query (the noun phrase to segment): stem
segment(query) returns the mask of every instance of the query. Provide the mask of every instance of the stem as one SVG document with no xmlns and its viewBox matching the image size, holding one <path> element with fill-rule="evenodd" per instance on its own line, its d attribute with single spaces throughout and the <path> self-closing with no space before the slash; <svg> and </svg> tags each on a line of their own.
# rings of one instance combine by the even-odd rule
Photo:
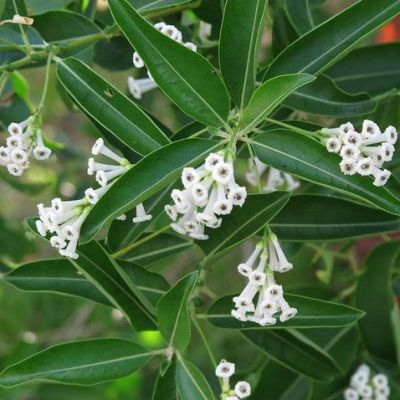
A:
<svg viewBox="0 0 400 400">
<path fill-rule="evenodd" d="M 49 79 L 51 67 L 52 56 L 51 52 L 48 56 L 47 62 L 46 65 L 46 72 L 44 85 L 42 94 L 41 98 L 37 111 L 39 113 L 42 111 L 47 94 L 48 91 Z"/>
<path fill-rule="evenodd" d="M 265 118 L 265 121 L 270 122 L 277 125 L 287 128 L 298 133 L 303 134 L 314 137 L 319 139 L 320 137 L 318 133 L 319 132 L 311 132 L 297 127 L 283 122 L 281 121 L 269 118 Z"/>
<path fill-rule="evenodd" d="M 133 249 L 152 239 L 157 236 L 164 232 L 170 228 L 170 225 L 168 225 L 163 227 L 158 230 L 153 232 L 142 239 L 134 242 L 119 250 L 111 255 L 111 257 L 116 258 L 120 257 L 120 256 L 124 255 Z"/>
<path fill-rule="evenodd" d="M 215 369 L 217 365 L 216 359 L 212 351 L 210 344 L 209 344 L 206 336 L 199 323 L 196 319 L 197 318 L 193 318 L 193 323 L 195 326 L 203 342 L 206 349 L 211 362 L 214 368 Z"/>
<path fill-rule="evenodd" d="M 30 44 L 29 39 L 25 32 L 22 24 L 18 24 L 22 39 L 26 48 L 28 53 L 31 53 L 32 51 L 31 45 Z M 19 15 L 18 6 L 17 8 L 16 0 L 13 0 L 13 4 L 15 12 L 15 13 Z"/>
</svg>

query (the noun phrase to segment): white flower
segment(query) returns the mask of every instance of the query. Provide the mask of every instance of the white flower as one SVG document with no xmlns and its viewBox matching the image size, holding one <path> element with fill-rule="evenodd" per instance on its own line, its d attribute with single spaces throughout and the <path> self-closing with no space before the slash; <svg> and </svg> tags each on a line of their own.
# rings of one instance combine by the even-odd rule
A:
<svg viewBox="0 0 400 400">
<path fill-rule="evenodd" d="M 201 176 L 196 170 L 196 169 L 189 167 L 183 169 L 181 177 L 182 183 L 183 185 L 186 189 L 191 188 L 196 184 L 198 184 L 200 180 Z"/>
<path fill-rule="evenodd" d="M 107 191 L 111 184 L 108 185 L 97 189 L 90 188 L 86 189 L 84 193 L 86 198 L 90 204 L 96 204 L 99 200 L 104 194 Z"/>
<path fill-rule="evenodd" d="M 33 150 L 33 154 L 36 160 L 46 160 L 50 158 L 51 154 L 51 150 L 47 147 L 45 145 L 43 140 L 42 133 L 40 129 L 38 129 L 36 135 L 36 146 Z"/>
<path fill-rule="evenodd" d="M 373 184 L 376 186 L 381 186 L 385 185 L 390 177 L 391 173 L 390 171 L 386 169 L 382 170 L 378 168 L 375 168 L 372 174 L 374 178 Z"/>
<path fill-rule="evenodd" d="M 356 174 L 356 168 L 357 160 L 352 158 L 349 158 L 342 160 L 339 165 L 342 172 L 346 175 L 352 175 Z"/>
<path fill-rule="evenodd" d="M 140 203 L 140 204 L 136 206 L 136 217 L 133 218 L 133 223 L 139 223 L 147 221 L 152 219 L 152 215 L 146 213 L 145 209 L 144 208 L 143 203 Z"/>
<path fill-rule="evenodd" d="M 226 162 L 223 162 L 216 164 L 212 172 L 212 176 L 215 181 L 221 184 L 225 185 L 229 183 L 233 178 L 233 169 L 232 164 Z"/>
<path fill-rule="evenodd" d="M 204 163 L 205 169 L 206 169 L 211 172 L 212 172 L 217 165 L 224 162 L 224 157 L 219 154 L 214 153 L 210 153 L 205 160 L 205 165 Z"/>
<path fill-rule="evenodd" d="M 13 163 L 20 165 L 24 163 L 28 160 L 28 155 L 26 151 L 25 150 L 16 148 L 17 149 L 13 149 L 10 154 L 10 158 Z"/>
<path fill-rule="evenodd" d="M 96 173 L 96 180 L 99 184 L 100 186 L 105 187 L 110 181 L 124 173 L 127 170 L 123 167 L 117 167 L 113 169 L 108 171 L 98 170 Z"/>
<path fill-rule="evenodd" d="M 225 189 L 224 185 L 219 184 L 217 187 L 217 199 L 215 203 L 213 205 L 213 212 L 218 215 L 226 215 L 231 213 L 233 206 L 232 202 L 226 198 L 225 193 Z"/>
<path fill-rule="evenodd" d="M 93 155 L 97 155 L 101 154 L 121 164 L 124 162 L 124 159 L 118 155 L 110 149 L 104 144 L 104 140 L 102 138 L 98 138 L 92 148 L 92 153 Z"/>
<path fill-rule="evenodd" d="M 130 76 L 129 78 L 128 76 L 128 87 L 129 91 L 134 98 L 137 99 L 141 99 L 143 95 L 144 94 L 158 87 L 157 86 L 157 85 L 152 78 L 150 78 L 136 79 Z"/>
<path fill-rule="evenodd" d="M 381 132 L 378 126 L 375 122 L 368 120 L 364 120 L 363 123 L 362 127 L 361 136 L 366 139 L 371 138 L 375 136 L 377 136 L 381 134 Z"/>
<path fill-rule="evenodd" d="M 177 217 L 178 217 L 178 213 L 176 207 L 171 205 L 165 205 L 164 209 L 167 214 L 172 221 L 176 221 Z"/>
<path fill-rule="evenodd" d="M 350 130 L 343 135 L 343 140 L 345 144 L 349 145 L 360 146 L 362 142 L 362 137 L 360 134 L 353 130 Z"/>
<path fill-rule="evenodd" d="M 357 159 L 361 153 L 358 147 L 350 144 L 351 145 L 344 145 L 341 150 L 340 153 L 341 157 L 344 159 Z"/>
<path fill-rule="evenodd" d="M 235 386 L 235 392 L 236 396 L 242 399 L 249 397 L 251 393 L 251 387 L 249 383 L 245 381 L 239 381 Z"/>
<path fill-rule="evenodd" d="M 392 126 L 388 126 L 384 132 L 384 136 L 385 136 L 387 142 L 393 145 L 397 142 L 398 137 L 398 133 L 394 127 Z"/>
<path fill-rule="evenodd" d="M 215 373 L 217 377 L 222 378 L 230 378 L 235 372 L 235 364 L 229 362 L 225 360 L 222 360 L 216 368 L 216 369 Z"/>
<path fill-rule="evenodd" d="M 357 163 L 355 168 L 357 173 L 364 176 L 370 175 L 373 173 L 374 169 L 374 163 L 372 158 L 370 157 L 364 157 L 366 158 L 361 158 Z"/>
<path fill-rule="evenodd" d="M 372 398 L 371 397 L 373 394 L 373 390 L 371 386 L 366 384 L 358 389 L 358 392 L 360 396 L 368 398 Z"/>
<path fill-rule="evenodd" d="M 328 151 L 328 152 L 337 153 L 341 150 L 342 144 L 341 140 L 339 138 L 335 137 L 330 137 L 326 142 L 326 147 Z"/>
<path fill-rule="evenodd" d="M 9 164 L 7 165 L 7 169 L 10 174 L 14 176 L 20 176 L 22 175 L 24 170 L 20 165 L 13 163 L 14 164 Z"/>
<path fill-rule="evenodd" d="M 229 186 L 229 191 L 228 198 L 234 206 L 237 206 L 242 207 L 246 199 L 247 195 L 247 191 L 245 187 L 242 187 L 236 184 Z"/>
<path fill-rule="evenodd" d="M 287 259 L 282 249 L 276 236 L 273 235 L 272 239 L 269 243 L 268 247 L 270 260 L 269 262 L 270 268 L 274 271 L 283 273 L 288 271 L 294 267 Z"/>
<path fill-rule="evenodd" d="M 136 51 L 133 54 L 133 63 L 135 67 L 139 69 L 143 67 L 144 67 L 144 63 L 142 59 Z"/>
<path fill-rule="evenodd" d="M 377 374 L 372 378 L 372 382 L 375 387 L 379 388 L 388 386 L 388 379 L 386 376 L 386 375 L 379 373 L 381 374 Z"/>
<path fill-rule="evenodd" d="M 351 388 L 349 388 L 345 390 L 343 394 L 344 394 L 344 399 L 347 400 L 358 400 L 359 398 L 357 391 Z"/>
</svg>

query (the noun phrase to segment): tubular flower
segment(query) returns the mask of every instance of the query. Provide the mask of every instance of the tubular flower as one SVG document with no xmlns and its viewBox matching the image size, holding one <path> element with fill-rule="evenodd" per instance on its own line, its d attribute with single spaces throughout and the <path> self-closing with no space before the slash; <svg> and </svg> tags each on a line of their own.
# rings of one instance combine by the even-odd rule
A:
<svg viewBox="0 0 400 400">
<path fill-rule="evenodd" d="M 377 400 L 388 400 L 390 395 L 390 388 L 388 379 L 385 374 L 380 373 L 373 375 L 369 366 L 365 364 L 362 364 L 351 377 L 350 381 L 350 385 L 343 393 L 345 400 L 360 400 L 364 399 Z"/>
<path fill-rule="evenodd" d="M 239 186 L 235 181 L 234 177 L 233 162 L 225 157 L 223 153 L 210 153 L 202 165 L 196 169 L 191 167 L 183 169 L 181 177 L 184 190 L 174 189 L 170 195 L 175 205 L 166 205 L 164 209 L 173 222 L 170 227 L 182 235 L 188 235 L 193 238 L 199 240 L 207 240 L 208 236 L 205 232 L 205 227 L 215 229 L 221 226 L 222 220 L 221 216 L 231 213 L 234 206 L 238 206 L 242 207 L 245 201 L 247 194 L 245 187 Z"/>
<path fill-rule="evenodd" d="M 254 322 L 262 326 L 273 325 L 277 323 L 277 314 L 280 313 L 279 318 L 282 323 L 297 315 L 297 309 L 291 307 L 284 298 L 283 293 L 283 288 L 275 282 L 274 276 L 274 272 L 284 273 L 293 268 L 292 264 L 288 262 L 275 234 L 269 231 L 267 238 L 257 244 L 253 252 L 245 262 L 238 265 L 238 272 L 247 278 L 248 282 L 243 291 L 237 296 L 233 298 L 235 306 L 231 313 L 233 317 L 243 322 L 248 321 Z M 254 302 L 257 296 L 257 303 Z"/>
<path fill-rule="evenodd" d="M 232 390 L 230 383 L 230 378 L 234 375 L 235 371 L 235 364 L 232 363 L 225 360 L 222 360 L 216 368 L 216 372 L 215 373 L 218 378 L 220 378 L 222 385 L 222 389 L 221 400 L 234 400 L 245 399 L 251 395 L 251 387 L 249 383 L 245 381 L 238 381 Z"/>
<path fill-rule="evenodd" d="M 138 79 L 131 77 L 128 78 L 128 89 L 132 96 L 136 99 L 141 99 L 143 94 L 158 87 L 151 75 L 148 72 L 148 78 Z M 183 42 L 182 37 L 182 32 L 172 25 L 168 25 L 163 22 L 159 22 L 154 25 L 155 28 L 165 35 L 169 37 L 173 40 L 181 44 L 187 48 L 192 51 L 197 52 L 197 46 L 190 42 Z M 140 69 L 145 67 L 144 61 L 136 51 L 135 51 L 133 55 L 133 63 L 136 68 Z"/>
<path fill-rule="evenodd" d="M 386 184 L 391 174 L 390 170 L 382 169 L 384 162 L 391 161 L 395 150 L 394 146 L 398 137 L 398 133 L 394 127 L 390 126 L 382 133 L 377 124 L 369 120 L 364 120 L 361 132 L 357 132 L 354 127 L 350 122 L 341 125 L 337 128 L 326 128 L 322 129 L 322 133 L 326 135 L 323 142 L 329 152 L 340 154 L 342 160 L 339 165 L 342 172 L 346 175 L 351 175 L 358 174 L 364 176 L 371 176 L 374 178 L 373 183 L 376 186 L 382 186 Z"/>
<path fill-rule="evenodd" d="M 33 116 L 19 123 L 11 123 L 8 128 L 9 136 L 6 141 L 6 146 L 0 146 L 0 165 L 6 166 L 9 173 L 15 176 L 20 176 L 30 167 L 30 156 L 32 155 L 37 160 L 46 160 L 51 156 L 51 151 L 44 143 L 41 129 L 39 126 L 38 119 Z"/>
<path fill-rule="evenodd" d="M 268 193 L 273 192 L 279 190 L 283 190 L 294 191 L 300 187 L 300 182 L 293 177 L 289 174 L 282 172 L 261 162 L 257 157 L 248 159 L 249 165 L 249 170 L 246 174 L 246 179 L 249 184 L 253 186 L 258 186 L 258 179 L 265 181 L 263 188 L 263 192 Z"/>
</svg>

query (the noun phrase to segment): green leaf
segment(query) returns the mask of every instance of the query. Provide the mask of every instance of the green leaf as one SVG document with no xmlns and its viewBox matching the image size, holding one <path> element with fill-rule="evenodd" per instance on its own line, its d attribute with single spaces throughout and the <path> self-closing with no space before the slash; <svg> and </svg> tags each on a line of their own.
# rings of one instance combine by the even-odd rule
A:
<svg viewBox="0 0 400 400">
<path fill-rule="evenodd" d="M 342 239 L 376 235 L 384 233 L 398 231 L 400 228 L 400 219 L 392 215 L 385 212 L 348 201 L 344 199 L 319 195 L 303 194 L 292 196 L 288 203 L 273 219 L 269 225 L 281 240 L 304 241 L 313 241 L 342 240 Z"/>
<path fill-rule="evenodd" d="M 29 97 L 29 84 L 25 77 L 17 71 L 14 71 L 11 75 L 11 77 L 13 85 L 14 90 L 17 95 L 25 101 L 27 101 Z"/>
<path fill-rule="evenodd" d="M 273 55 L 277 55 L 281 52 L 299 37 L 291 22 L 288 17 L 286 10 L 282 7 L 279 7 L 276 11 L 274 16 L 272 28 L 272 50 Z M 268 67 L 268 65 L 262 68 L 258 72 L 259 81 L 263 75 Z"/>
<path fill-rule="evenodd" d="M 257 156 L 261 161 L 280 170 L 320 185 L 352 196 L 360 200 L 365 201 L 392 214 L 400 215 L 400 201 L 389 189 L 390 183 L 383 187 L 374 187 L 372 178 L 360 176 L 347 176 L 342 173 L 339 166 L 340 158 L 337 154 L 328 153 L 324 146 L 315 140 L 302 134 L 296 133 L 283 129 L 278 129 L 257 136 L 253 141 L 254 149 Z M 397 181 L 392 184 L 397 186 Z"/>
<path fill-rule="evenodd" d="M 256 69 L 258 62 L 259 48 L 262 32 L 263 23 L 267 0 L 228 0 L 226 4 L 220 36 L 219 53 L 221 72 L 225 83 L 234 102 L 242 109 L 246 106 L 254 90 L 255 86 Z"/>
<path fill-rule="evenodd" d="M 339 372 L 339 368 L 331 356 L 308 339 L 295 330 L 248 330 L 242 332 L 242 335 L 259 350 L 269 356 L 276 362 L 296 372 L 309 377 L 318 381 L 332 381 Z"/>
<path fill-rule="evenodd" d="M 75 267 L 66 259 L 46 259 L 25 264 L 9 272 L 4 278 L 8 282 L 13 285 L 22 290 L 29 291 L 40 291 L 60 293 L 85 298 L 101 304 L 111 305 L 110 301 L 88 280 L 84 276 L 79 274 Z"/>
<path fill-rule="evenodd" d="M 394 88 L 400 89 L 400 64 L 399 60 L 400 48 L 400 43 L 391 43 L 367 46 L 354 50 L 341 60 L 326 71 L 327 75 L 332 78 L 341 89 L 352 93 L 367 92 L 371 94 L 383 93 Z"/>
<path fill-rule="evenodd" d="M 198 272 L 192 272 L 184 277 L 163 296 L 160 300 L 157 307 L 157 317 L 159 324 L 159 328 L 162 335 L 168 343 L 168 346 L 183 352 L 190 342 L 191 333 L 191 329 L 189 311 L 189 298 L 197 282 L 198 276 Z"/>
<path fill-rule="evenodd" d="M 400 12 L 400 0 L 364 0 L 358 2 L 344 11 L 313 29 L 298 39 L 281 53 L 272 63 L 267 71 L 265 78 L 268 79 L 279 75 L 305 72 L 317 75 L 337 61 L 368 35 L 370 35 Z"/>
<path fill-rule="evenodd" d="M 197 162 L 203 159 L 211 152 L 216 150 L 220 145 L 214 141 L 202 139 L 185 139 L 163 147 L 147 156 L 118 179 L 102 197 L 89 214 L 82 227 L 81 234 L 81 241 L 86 242 L 93 238 L 96 234 L 107 222 L 111 221 L 123 213 L 134 207 L 177 179 L 184 167 L 188 165 L 193 165 Z"/>
<path fill-rule="evenodd" d="M 154 387 L 154 391 L 152 396 L 152 400 L 178 400 L 178 391 L 175 379 L 176 371 L 176 359 L 174 358 L 172 362 L 168 367 L 166 371 L 162 374 L 161 368 L 160 370 Z"/>
<path fill-rule="evenodd" d="M 308 400 L 312 389 L 310 381 L 285 367 L 271 360 L 270 359 L 262 372 L 259 381 L 252 394 L 252 399 L 257 400 L 290 400 L 294 399 L 299 400 Z"/>
<path fill-rule="evenodd" d="M 195 365 L 179 356 L 176 369 L 176 381 L 178 389 L 182 399 L 199 400 L 214 400 L 215 397 L 206 379 L 199 369 Z"/>
<path fill-rule="evenodd" d="M 138 224 L 132 223 L 132 218 L 136 217 L 136 208 L 126 213 L 126 221 L 114 220 L 112 223 L 108 232 L 107 241 L 107 245 L 114 251 L 121 249 L 136 241 L 136 240 L 150 225 L 154 223 L 165 214 L 164 209 L 165 204 L 170 203 L 170 194 L 174 187 L 178 187 L 179 183 L 178 179 L 176 182 L 173 182 L 156 195 L 144 202 L 145 211 L 152 215 L 152 219 Z"/>
<path fill-rule="evenodd" d="M 116 22 L 136 50 L 141 56 L 155 81 L 174 103 L 184 112 L 195 119 L 205 124 L 218 127 L 226 124 L 229 110 L 229 100 L 226 88 L 217 73 L 209 62 L 201 55 L 188 49 L 167 37 L 157 30 L 138 14 L 136 10 L 125 0 L 110 0 L 109 3 L 111 11 Z"/>
<path fill-rule="evenodd" d="M 277 106 L 293 92 L 300 87 L 313 81 L 316 78 L 307 74 L 294 74 L 281 76 L 271 79 L 262 84 L 255 92 L 251 98 L 249 103 L 244 111 L 243 117 L 239 123 L 239 127 L 241 130 L 250 131 L 262 122 L 268 115 L 272 113 Z"/>
<path fill-rule="evenodd" d="M 285 4 L 288 16 L 292 24 L 296 30 L 300 35 L 307 33 L 309 31 L 314 28 L 313 18 L 310 7 L 309 0 L 286 0 Z"/>
<path fill-rule="evenodd" d="M 156 321 L 151 311 L 153 307 L 144 295 L 128 277 L 127 272 L 113 260 L 109 256 L 101 245 L 94 241 L 89 243 L 78 248 L 79 259 L 71 261 L 92 283 L 105 295 L 114 306 L 120 309 L 125 315 L 134 328 L 139 331 L 144 330 L 155 329 Z"/>
<path fill-rule="evenodd" d="M 264 327 L 252 322 L 242 322 L 232 317 L 231 312 L 233 308 L 233 296 L 227 296 L 219 299 L 211 306 L 206 315 L 207 320 L 217 327 L 227 329 L 243 329 L 258 330 L 290 328 L 323 328 L 344 326 L 353 324 L 365 315 L 363 311 L 342 304 L 291 294 L 285 294 L 285 298 L 291 306 L 298 309 L 298 314 L 294 317 L 284 323 L 279 322 L 275 325 Z"/>
<path fill-rule="evenodd" d="M 102 67 L 112 71 L 119 71 L 126 70 L 132 68 L 132 52 L 130 44 L 123 36 L 117 36 L 110 39 L 100 41 L 96 43 L 94 50 L 94 56 L 93 61 Z M 113 56 L 109 57 L 111 53 Z"/>
<path fill-rule="evenodd" d="M 325 76 L 319 76 L 315 81 L 299 89 L 288 97 L 284 102 L 284 106 L 297 110 L 312 114 L 340 117 L 344 118 L 368 114 L 374 111 L 378 104 L 378 99 L 370 98 L 367 94 L 353 95 L 344 92 L 335 85 L 335 83 Z"/>
<path fill-rule="evenodd" d="M 180 6 L 184 5 L 193 1 L 194 0 L 137 0 L 128 0 L 130 4 L 132 4 L 137 10 L 141 12 L 141 14 L 145 15 L 152 12 Z"/>
<path fill-rule="evenodd" d="M 356 305 L 367 313 L 366 317 L 360 322 L 361 333 L 365 344 L 369 352 L 375 356 L 400 363 L 400 347 L 398 327 L 399 321 L 399 310 L 396 303 L 392 287 L 392 274 L 400 251 L 400 247 L 397 241 L 383 243 L 375 248 L 369 255 L 365 263 L 365 272 L 359 280 L 356 293 Z"/>
<path fill-rule="evenodd" d="M 161 234 L 156 237 L 143 243 L 143 244 L 124 254 L 121 258 L 144 266 L 159 262 L 166 259 L 169 256 L 175 255 L 181 252 L 188 250 L 193 247 L 193 242 L 177 236 L 168 234 Z M 139 240 L 145 239 L 149 234 L 144 234 Z"/>
<path fill-rule="evenodd" d="M 77 104 L 95 120 L 99 124 L 113 134 L 116 138 L 119 141 L 141 155 L 145 155 L 160 147 L 161 145 L 168 144 L 169 140 L 164 134 L 143 111 L 108 82 L 104 80 L 90 68 L 78 60 L 74 59 L 68 59 L 59 62 L 57 70 L 58 78 Z"/>
<path fill-rule="evenodd" d="M 75 0 L 50 0 L 52 1 L 44 0 L 25 0 L 25 2 L 29 16 L 35 16 L 46 13 L 45 12 L 58 10 L 64 8 Z"/>
<path fill-rule="evenodd" d="M 119 259 L 118 263 L 124 270 L 129 279 L 134 283 L 139 291 L 144 294 L 144 295 L 153 306 L 155 306 L 163 295 L 170 289 L 170 285 L 162 275 L 149 271 L 137 265 Z"/>
<path fill-rule="evenodd" d="M 290 194 L 285 192 L 276 192 L 268 194 L 256 194 L 248 195 L 245 204 L 241 208 L 235 207 L 231 214 L 225 217 L 221 227 L 215 230 L 208 230 L 209 239 L 206 241 L 197 242 L 206 256 L 204 262 L 208 264 L 217 258 L 225 254 L 233 248 L 251 237 L 263 227 L 282 209 L 289 199 Z"/>
<path fill-rule="evenodd" d="M 5 369 L 0 375 L 0 386 L 9 387 L 33 381 L 47 381 L 68 384 L 90 385 L 127 376 L 142 367 L 152 358 L 153 354 L 136 343 L 118 339 L 95 339 L 66 343 L 48 348 Z"/>
</svg>

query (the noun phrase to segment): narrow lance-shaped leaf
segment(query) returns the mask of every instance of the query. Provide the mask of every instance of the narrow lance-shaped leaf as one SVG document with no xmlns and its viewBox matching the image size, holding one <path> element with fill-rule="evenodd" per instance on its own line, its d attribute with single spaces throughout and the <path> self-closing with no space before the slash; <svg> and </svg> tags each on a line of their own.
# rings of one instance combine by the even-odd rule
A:
<svg viewBox="0 0 400 400">
<path fill-rule="evenodd" d="M 296 30 L 300 35 L 304 34 L 311 30 L 314 26 L 313 21 L 313 17 L 311 12 L 311 8 L 308 0 L 286 0 L 286 8 L 288 16 L 292 24 Z"/>
<path fill-rule="evenodd" d="M 165 294 L 160 300 L 157 307 L 157 316 L 160 332 L 168 343 L 169 346 L 180 351 L 184 351 L 190 341 L 191 333 L 191 329 L 189 311 L 189 298 L 197 282 L 198 276 L 198 272 L 192 272 L 182 279 Z"/>
<path fill-rule="evenodd" d="M 145 15 L 152 12 L 180 6 L 184 5 L 188 3 L 193 2 L 193 0 L 137 0 L 128 0 L 140 13 Z"/>
<path fill-rule="evenodd" d="M 149 23 L 125 0 L 110 0 L 109 3 L 111 11 L 116 22 L 136 50 L 141 56 L 155 81 L 173 102 L 183 111 L 195 119 L 205 124 L 218 127 L 226 124 L 230 105 L 227 91 L 222 81 L 210 63 L 201 55 L 172 40 L 158 31 Z"/>
<path fill-rule="evenodd" d="M 315 81 L 299 89 L 288 97 L 284 102 L 284 105 L 290 108 L 312 114 L 340 117 L 344 118 L 368 114 L 374 111 L 378 104 L 378 99 L 372 98 L 366 94 L 352 95 L 344 92 L 335 85 L 335 83 L 325 76 L 319 76 Z"/>
<path fill-rule="evenodd" d="M 178 391 L 175 379 L 176 373 L 176 358 L 174 358 L 171 363 L 164 372 L 160 369 L 154 388 L 154 391 L 152 396 L 152 400 L 177 400 L 179 399 L 178 395 Z"/>
<path fill-rule="evenodd" d="M 193 242 L 177 236 L 169 234 L 161 234 L 156 237 L 147 241 L 146 242 L 121 256 L 122 259 L 130 261 L 140 265 L 151 265 L 167 258 L 168 257 L 193 248 Z M 147 235 L 146 233 L 143 237 L 144 240 Z"/>
<path fill-rule="evenodd" d="M 400 0 L 362 0 L 318 26 L 297 40 L 281 53 L 272 63 L 266 74 L 265 79 L 280 75 L 293 73 L 306 72 L 313 74 L 319 74 L 337 61 L 368 35 L 371 34 L 388 21 L 400 13 Z"/>
<path fill-rule="evenodd" d="M 111 306 L 112 304 L 91 282 L 78 272 L 68 259 L 48 259 L 25 264 L 8 273 L 4 278 L 6 281 L 22 290 L 31 291 L 45 291 L 81 297 L 103 304 Z"/>
<path fill-rule="evenodd" d="M 215 302 L 206 315 L 207 320 L 217 327 L 229 329 L 246 329 L 257 330 L 291 328 L 319 328 L 338 327 L 353 324 L 366 314 L 362 311 L 342 304 L 291 294 L 285 294 L 285 297 L 291 306 L 298 309 L 298 314 L 294 317 L 284 323 L 279 322 L 275 325 L 264 327 L 252 322 L 242 322 L 236 319 L 231 315 L 231 311 L 234 307 L 233 296 L 228 296 L 221 298 Z"/>
<path fill-rule="evenodd" d="M 319 381 L 329 381 L 333 380 L 340 370 L 331 356 L 304 336 L 294 330 L 248 330 L 242 331 L 242 335 L 247 339 L 258 349 L 265 353 L 278 363 L 283 365 L 292 370 L 306 376 Z"/>
<path fill-rule="evenodd" d="M 176 370 L 176 381 L 178 389 L 182 399 L 199 400 L 214 400 L 215 397 L 206 379 L 199 369 L 194 365 L 181 357 L 178 357 L 178 360 Z"/>
<path fill-rule="evenodd" d="M 292 196 L 288 203 L 273 219 L 269 225 L 276 235 L 283 240 L 302 241 L 321 241 L 370 236 L 400 230 L 400 218 L 377 209 L 364 206 L 339 198 L 328 196 L 302 194 L 300 195 Z"/>
<path fill-rule="evenodd" d="M 242 208 L 236 207 L 229 216 L 224 217 L 223 222 L 221 227 L 215 230 L 208 230 L 209 239 L 206 241 L 197 242 L 206 256 L 204 262 L 208 264 L 252 236 L 262 228 L 282 209 L 289 199 L 290 194 L 286 192 L 277 192 L 268 194 L 253 194 L 248 196 Z"/>
<path fill-rule="evenodd" d="M 396 241 L 384 243 L 375 248 L 369 255 L 366 261 L 365 266 L 366 270 L 359 280 L 356 295 L 356 305 L 367 313 L 365 319 L 360 322 L 361 333 L 366 346 L 370 353 L 380 358 L 400 362 L 400 344 L 398 339 L 399 329 L 399 310 L 394 297 L 392 286 L 392 273 L 400 252 L 400 244 Z M 372 292 L 370 288 L 374 288 Z"/>
<path fill-rule="evenodd" d="M 66 343 L 51 347 L 13 365 L 4 370 L 0 375 L 0 386 L 9 387 L 32 381 L 48 381 L 66 384 L 91 385 L 106 381 L 120 378 L 128 375 L 142 367 L 152 358 L 153 354 L 136 343 L 118 339 L 95 339 Z"/>
<path fill-rule="evenodd" d="M 260 86 L 255 92 L 251 98 L 249 103 L 244 111 L 243 117 L 239 123 L 239 127 L 241 130 L 248 131 L 260 124 L 267 116 L 273 112 L 276 107 L 282 103 L 282 101 L 298 88 L 311 82 L 316 78 L 311 75 L 305 74 L 294 74 L 292 75 L 286 75 L 277 77 L 267 81 Z"/>
<path fill-rule="evenodd" d="M 90 68 L 78 60 L 74 59 L 68 59 L 59 62 L 57 70 L 58 78 L 77 104 L 92 117 L 94 121 L 113 134 L 116 139 L 136 152 L 141 155 L 145 155 L 155 150 L 161 146 L 169 143 L 169 139 L 164 134 L 142 110 L 124 95 L 108 82 L 103 79 Z"/>
<path fill-rule="evenodd" d="M 374 186 L 370 177 L 358 176 L 347 176 L 342 173 L 339 166 L 340 159 L 337 154 L 328 153 L 324 146 L 308 136 L 283 129 L 278 129 L 256 136 L 253 140 L 254 149 L 257 156 L 261 161 L 273 167 L 315 183 L 353 196 L 360 200 L 365 201 L 392 214 L 400 215 L 400 200 L 388 189 L 389 185 L 378 187 Z M 396 186 L 396 181 L 392 184 Z"/>
<path fill-rule="evenodd" d="M 118 179 L 93 207 L 82 227 L 81 234 L 81 240 L 84 242 L 91 240 L 104 225 L 150 197 L 177 179 L 184 167 L 188 165 L 192 165 L 203 159 L 211 152 L 218 148 L 220 144 L 214 141 L 202 139 L 185 139 L 166 146 L 152 153 L 143 159 Z"/>
<path fill-rule="evenodd" d="M 353 93 L 367 92 L 371 94 L 386 92 L 395 88 L 400 89 L 400 42 L 382 44 L 367 46 L 354 50 L 341 60 L 326 71 L 326 74 L 333 79 L 338 86 L 343 90 Z"/>
<path fill-rule="evenodd" d="M 245 107 L 251 96 L 254 90 L 255 85 L 256 67 L 258 62 L 259 44 L 261 38 L 263 21 L 267 0 L 228 0 L 226 4 L 220 36 L 219 53 L 219 57 L 222 76 L 233 100 L 241 109 Z"/>
</svg>

